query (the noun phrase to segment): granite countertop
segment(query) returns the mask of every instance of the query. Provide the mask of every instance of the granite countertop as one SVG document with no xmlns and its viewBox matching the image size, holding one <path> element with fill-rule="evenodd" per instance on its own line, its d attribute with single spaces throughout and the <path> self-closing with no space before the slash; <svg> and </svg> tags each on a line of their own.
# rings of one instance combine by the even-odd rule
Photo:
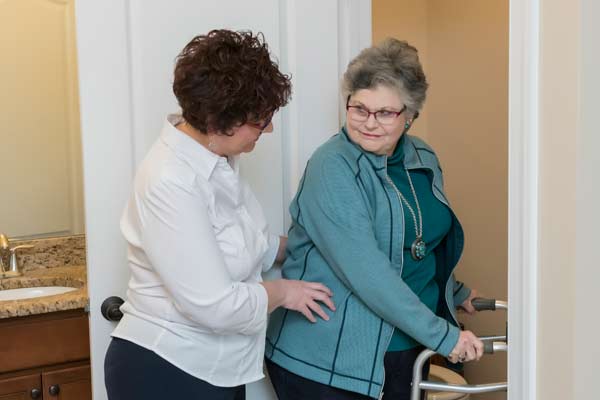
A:
<svg viewBox="0 0 600 400">
<path fill-rule="evenodd" d="M 77 290 L 62 294 L 33 298 L 17 300 L 0 301 L 0 319 L 46 313 L 87 307 L 88 301 L 86 270 L 86 266 L 67 266 L 63 267 L 42 268 L 24 272 L 23 276 L 19 277 L 0 279 L 0 290 L 31 287 L 52 286 L 64 286 L 77 288 Z"/>
</svg>

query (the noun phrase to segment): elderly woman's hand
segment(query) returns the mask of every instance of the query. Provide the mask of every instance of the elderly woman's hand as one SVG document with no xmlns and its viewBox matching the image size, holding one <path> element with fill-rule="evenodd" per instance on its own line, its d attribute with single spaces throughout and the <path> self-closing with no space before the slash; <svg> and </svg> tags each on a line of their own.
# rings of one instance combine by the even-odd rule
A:
<svg viewBox="0 0 600 400">
<path fill-rule="evenodd" d="M 280 279 L 278 280 L 261 282 L 267 291 L 269 299 L 269 312 L 271 312 L 279 306 L 302 313 L 311 322 L 316 322 L 313 312 L 317 314 L 324 320 L 329 320 L 329 316 L 324 311 L 318 302 L 324 303 L 330 310 L 335 311 L 336 309 L 331 299 L 332 294 L 331 290 L 321 283 L 296 280 Z"/>
<path fill-rule="evenodd" d="M 477 297 L 479 297 L 479 293 L 474 289 L 472 289 L 469 296 L 459 307 L 471 315 L 475 314 L 477 311 L 474 307 L 472 303 L 472 300 Z"/>
<path fill-rule="evenodd" d="M 475 360 L 479 360 L 483 354 L 483 348 L 484 350 L 483 342 L 479 339 L 470 331 L 461 331 L 457 343 L 447 359 L 453 363 L 461 362 L 462 363 Z"/>
</svg>

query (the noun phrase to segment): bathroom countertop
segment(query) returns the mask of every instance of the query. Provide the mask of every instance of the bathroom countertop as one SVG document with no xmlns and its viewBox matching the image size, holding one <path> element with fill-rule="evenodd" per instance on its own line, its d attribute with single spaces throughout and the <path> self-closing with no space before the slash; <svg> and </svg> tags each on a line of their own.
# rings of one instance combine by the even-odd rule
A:
<svg viewBox="0 0 600 400">
<path fill-rule="evenodd" d="M 0 290 L 32 287 L 51 286 L 64 286 L 77 288 L 77 290 L 62 294 L 33 298 L 17 300 L 0 301 L 0 319 L 47 313 L 80 308 L 86 308 L 89 300 L 87 290 L 86 266 L 67 266 L 65 267 L 41 268 L 25 272 L 23 276 L 11 278 L 0 279 Z"/>
</svg>

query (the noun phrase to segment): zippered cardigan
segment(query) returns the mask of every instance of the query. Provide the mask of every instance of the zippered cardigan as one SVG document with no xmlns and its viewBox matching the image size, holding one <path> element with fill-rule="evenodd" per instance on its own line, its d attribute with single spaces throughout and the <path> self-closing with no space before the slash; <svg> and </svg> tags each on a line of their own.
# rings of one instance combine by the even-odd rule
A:
<svg viewBox="0 0 600 400">
<path fill-rule="evenodd" d="M 395 327 L 442 355 L 447 357 L 457 343 L 459 332 L 455 308 L 470 295 L 470 289 L 454 278 L 453 272 L 463 250 L 464 236 L 460 224 L 451 209 L 452 221 L 450 232 L 436 250 L 436 281 L 441 292 L 437 315 L 427 308 L 402 280 L 404 231 L 405 223 L 402 205 L 387 178 L 387 157 L 365 151 L 349 139 L 346 130 L 342 130 L 317 149 L 308 162 L 297 193 L 290 206 L 292 221 L 287 243 L 287 258 L 282 269 L 283 278 L 320 282 L 332 289 L 336 312 L 324 308 L 331 318 L 328 322 L 320 319 L 313 325 L 302 314 L 279 308 L 271 316 L 267 332 L 265 356 L 290 372 L 321 383 L 378 398 L 384 383 L 384 356 Z M 443 188 L 442 172 L 435 152 L 421 139 L 408 135 L 403 142 L 406 169 L 426 169 L 430 174 L 433 192 L 437 199 L 449 207 Z"/>
</svg>

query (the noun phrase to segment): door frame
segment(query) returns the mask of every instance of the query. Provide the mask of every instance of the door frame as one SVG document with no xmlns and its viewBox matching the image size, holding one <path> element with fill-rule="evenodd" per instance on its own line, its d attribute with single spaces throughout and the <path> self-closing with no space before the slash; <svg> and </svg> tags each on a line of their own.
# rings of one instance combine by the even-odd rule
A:
<svg viewBox="0 0 600 400">
<path fill-rule="evenodd" d="M 508 300 L 510 305 L 508 313 L 508 339 L 509 343 L 508 364 L 508 399 L 537 399 L 537 349 L 539 256 L 538 250 L 539 136 L 539 107 L 540 25 L 540 0 L 509 0 L 509 170 L 508 228 Z"/>
</svg>

